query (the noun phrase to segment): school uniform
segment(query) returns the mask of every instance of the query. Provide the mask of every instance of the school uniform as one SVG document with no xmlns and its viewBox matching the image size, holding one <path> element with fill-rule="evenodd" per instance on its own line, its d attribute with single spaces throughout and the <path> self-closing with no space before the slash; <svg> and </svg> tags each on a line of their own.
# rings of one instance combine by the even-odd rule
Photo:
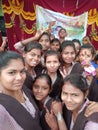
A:
<svg viewBox="0 0 98 130">
<path fill-rule="evenodd" d="M 84 116 L 85 110 L 87 106 L 88 100 L 86 100 L 81 109 L 78 113 L 77 120 L 76 118 L 75 124 L 72 117 L 72 112 L 68 110 L 67 109 L 65 105 L 64 104 L 63 111 L 63 116 L 68 129 L 69 130 L 97 130 L 98 128 L 98 112 L 95 113 L 88 117 L 86 117 Z"/>
<path fill-rule="evenodd" d="M 56 99 L 60 98 L 62 86 L 63 84 L 63 79 L 62 75 L 61 75 L 59 70 L 57 70 L 57 72 L 52 82 L 52 90 L 49 95 L 51 97 L 55 99 Z M 41 72 L 43 73 L 47 73 L 47 70 L 45 69 Z"/>
<path fill-rule="evenodd" d="M 26 102 L 25 101 L 24 105 L 16 100 L 16 99 L 11 96 L 4 94 L 1 92 L 0 95 L 0 130 L 30 130 L 34 129 L 38 130 L 42 130 L 40 123 L 39 110 L 37 106 L 32 97 L 31 93 L 26 89 L 24 91 L 23 89 L 24 96 L 25 94 Z M 32 108 L 34 111 L 31 110 Z M 30 113 L 29 111 L 30 110 Z"/>
<path fill-rule="evenodd" d="M 72 62 L 72 64 L 69 69 L 67 73 L 66 70 L 66 68 L 62 65 L 60 68 L 60 72 L 63 73 L 63 77 L 64 79 L 67 75 L 72 74 L 78 73 L 81 74 L 83 73 L 83 69 L 80 63 L 78 62 Z M 66 73 L 64 73 L 65 70 Z"/>
<path fill-rule="evenodd" d="M 51 130 L 47 123 L 46 124 L 45 116 L 46 112 L 45 108 L 44 108 L 41 112 L 40 118 L 42 129 L 43 130 Z M 51 109 L 51 105 L 53 100 L 51 97 L 47 96 L 46 101 L 45 99 L 44 107 L 47 107 L 47 108 L 50 112 Z"/>
<path fill-rule="evenodd" d="M 98 79 L 95 78 L 97 77 L 93 77 L 93 79 L 91 83 L 89 88 L 89 92 L 88 96 L 89 100 L 93 101 L 98 102 Z"/>
<path fill-rule="evenodd" d="M 37 75 L 41 74 L 42 70 L 42 67 L 40 63 L 39 65 L 37 65 L 34 69 L 34 73 L 35 73 L 32 77 L 31 75 L 26 69 L 26 78 L 24 82 L 24 85 L 28 87 L 26 88 L 29 88 L 31 91 L 32 89 L 33 82 Z"/>
</svg>

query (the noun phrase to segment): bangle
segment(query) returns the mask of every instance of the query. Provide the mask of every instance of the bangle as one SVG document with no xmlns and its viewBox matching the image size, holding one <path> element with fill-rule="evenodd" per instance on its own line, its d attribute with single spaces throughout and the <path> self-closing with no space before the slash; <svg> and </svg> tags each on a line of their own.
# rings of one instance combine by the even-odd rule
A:
<svg viewBox="0 0 98 130">
<path fill-rule="evenodd" d="M 56 116 L 58 121 L 62 120 L 62 118 L 63 118 L 61 113 L 59 111 L 58 114 Z"/>
</svg>

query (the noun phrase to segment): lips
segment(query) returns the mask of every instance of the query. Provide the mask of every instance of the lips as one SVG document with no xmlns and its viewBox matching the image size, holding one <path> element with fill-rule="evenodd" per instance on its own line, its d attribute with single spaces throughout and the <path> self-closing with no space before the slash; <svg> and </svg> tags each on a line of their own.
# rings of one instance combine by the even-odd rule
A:
<svg viewBox="0 0 98 130">
<path fill-rule="evenodd" d="M 22 87 L 23 83 L 18 83 L 13 85 L 16 87 Z"/>
</svg>

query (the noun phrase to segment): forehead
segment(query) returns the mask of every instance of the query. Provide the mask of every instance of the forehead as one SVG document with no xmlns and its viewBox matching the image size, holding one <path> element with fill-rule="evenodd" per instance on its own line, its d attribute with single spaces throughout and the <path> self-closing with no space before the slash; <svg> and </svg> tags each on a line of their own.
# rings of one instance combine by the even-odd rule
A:
<svg viewBox="0 0 98 130">
<path fill-rule="evenodd" d="M 59 44 L 60 46 L 59 41 L 55 41 L 51 43 L 51 45 L 54 44 Z"/>
<path fill-rule="evenodd" d="M 51 55 L 47 55 L 46 60 L 51 60 L 56 59 L 54 60 L 59 59 L 57 55 L 55 54 Z"/>
<path fill-rule="evenodd" d="M 23 68 L 24 68 L 24 64 L 22 60 L 20 59 L 11 59 L 5 67 L 3 67 L 3 71 L 5 69 L 15 69 L 19 70 Z"/>
<path fill-rule="evenodd" d="M 30 51 L 26 53 L 30 53 L 41 54 L 41 50 L 38 48 L 34 48 Z"/>
<path fill-rule="evenodd" d="M 69 82 L 68 82 L 64 83 L 64 84 L 62 88 L 62 91 L 69 93 L 71 93 L 82 92 L 80 89 L 73 85 Z"/>
<path fill-rule="evenodd" d="M 86 48 L 82 48 L 80 51 L 80 53 L 86 53 L 84 54 L 89 53 L 91 54 L 91 49 Z"/>
<path fill-rule="evenodd" d="M 39 41 L 43 39 L 49 39 L 49 36 L 45 34 L 43 35 L 42 35 Z"/>
<path fill-rule="evenodd" d="M 80 46 L 81 45 L 77 42 L 74 42 L 75 47 L 76 46 Z"/>
<path fill-rule="evenodd" d="M 48 85 L 47 79 L 44 77 L 43 77 L 36 79 L 37 80 L 33 83 L 38 85 L 40 86 L 43 85 Z"/>
<path fill-rule="evenodd" d="M 63 51 L 66 52 L 64 51 L 70 52 L 71 51 L 75 51 L 73 46 L 66 46 L 67 47 L 64 47 Z"/>
</svg>

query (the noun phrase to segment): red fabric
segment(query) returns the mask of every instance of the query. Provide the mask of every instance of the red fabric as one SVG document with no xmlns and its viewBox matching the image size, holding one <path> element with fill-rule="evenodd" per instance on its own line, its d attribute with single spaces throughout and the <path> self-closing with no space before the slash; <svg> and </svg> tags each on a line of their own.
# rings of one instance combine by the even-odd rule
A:
<svg viewBox="0 0 98 130">
<path fill-rule="evenodd" d="M 0 30 L 0 47 L 2 43 L 2 35 Z"/>
<path fill-rule="evenodd" d="M 35 14 L 35 6 L 33 6 L 37 4 L 43 7 L 54 11 L 63 13 L 67 15 L 69 15 L 76 16 L 81 14 L 87 11 L 91 11 L 89 10 L 92 9 L 96 8 L 97 12 L 96 16 L 97 14 L 98 16 L 98 0 L 78 0 L 78 4 L 76 7 L 77 0 L 56 0 L 58 1 L 51 0 L 7 0 L 3 0 L 3 6 L 4 12 L 6 10 L 6 7 L 4 6 L 8 6 L 10 7 L 9 1 L 12 2 L 12 1 L 15 2 L 16 5 L 20 4 L 23 1 L 24 1 L 24 5 L 22 13 L 18 14 L 15 15 L 15 17 L 13 25 L 11 28 L 7 28 L 7 33 L 9 44 L 10 49 L 13 50 L 15 50 L 14 49 L 13 45 L 18 41 L 30 37 L 35 34 L 35 25 L 36 19 L 31 20 L 31 18 L 30 14 L 28 13 L 26 18 L 24 18 L 25 13 L 23 12 L 29 12 L 33 14 L 34 12 Z M 10 23 L 11 21 L 11 17 L 16 13 L 12 11 L 13 12 L 7 13 L 11 10 L 8 10 L 8 12 L 5 12 L 4 13 L 4 15 L 6 23 Z M 20 15 L 21 17 L 21 18 L 25 24 L 23 25 L 29 30 L 33 29 L 32 30 L 30 34 L 28 32 L 24 31 L 20 24 Z M 92 42 L 96 49 L 98 49 L 98 37 L 97 40 L 96 40 L 92 38 Z M 87 29 L 87 35 L 93 34 L 91 33 L 92 27 L 90 24 Z M 97 20 L 95 22 L 95 27 L 98 33 L 98 24 Z M 35 18 L 35 15 L 31 17 L 33 18 L 34 16 Z M 94 12 L 91 14 L 94 15 Z"/>
</svg>

